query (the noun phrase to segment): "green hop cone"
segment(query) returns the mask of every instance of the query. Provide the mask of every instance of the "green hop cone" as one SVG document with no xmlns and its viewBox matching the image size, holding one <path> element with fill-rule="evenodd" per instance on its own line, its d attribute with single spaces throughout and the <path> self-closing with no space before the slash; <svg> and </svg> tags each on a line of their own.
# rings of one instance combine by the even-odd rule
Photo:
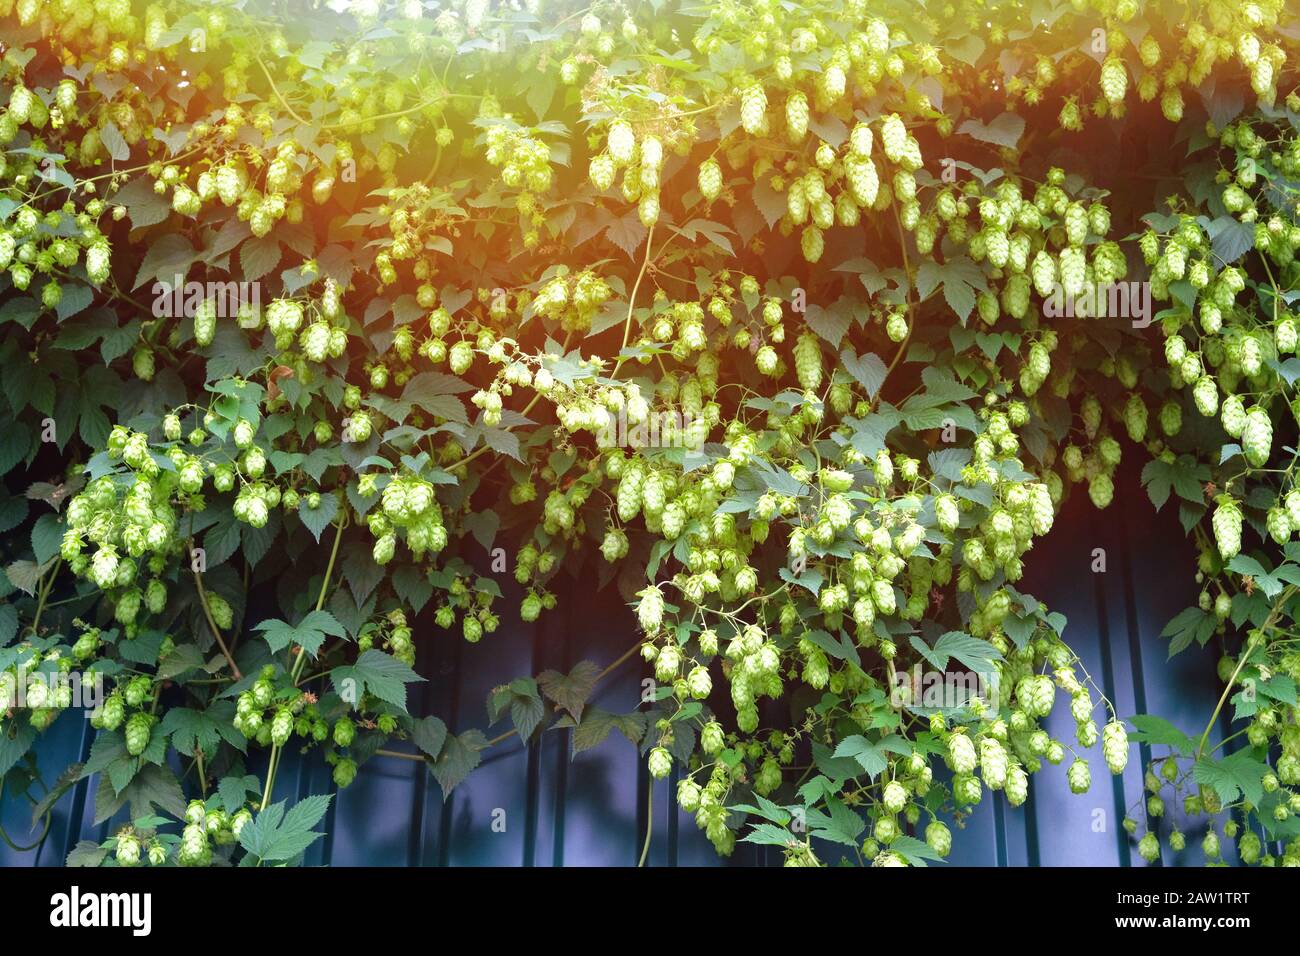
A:
<svg viewBox="0 0 1300 956">
<path fill-rule="evenodd" d="M 747 87 L 741 92 L 740 103 L 740 112 L 741 124 L 747 134 L 754 135 L 760 135 L 765 131 L 767 124 L 766 118 L 767 98 L 762 85 L 754 83 Z"/>
<path fill-rule="evenodd" d="M 721 192 L 723 184 L 723 175 L 719 164 L 711 158 L 701 164 L 698 174 L 698 187 L 701 194 L 708 201 L 716 200 Z"/>
<path fill-rule="evenodd" d="M 1241 861 L 1248 865 L 1254 865 L 1259 861 L 1262 848 L 1261 838 L 1254 831 L 1247 831 L 1242 837 L 1238 845 L 1238 851 Z"/>
<path fill-rule="evenodd" d="M 651 775 L 654 779 L 664 779 L 672 769 L 672 756 L 665 747 L 656 747 L 651 750 L 648 759 L 648 768 Z"/>
<path fill-rule="evenodd" d="M 1087 792 L 1091 784 L 1090 770 L 1087 762 L 1081 758 L 1076 758 L 1067 770 L 1067 781 L 1070 789 L 1073 793 L 1080 794 Z"/>
<path fill-rule="evenodd" d="M 893 842 L 902 833 L 897 821 L 891 816 L 882 816 L 875 821 L 873 829 L 873 835 L 878 842 L 887 845 Z"/>
<path fill-rule="evenodd" d="M 802 141 L 807 133 L 809 121 L 809 107 L 806 95 L 802 92 L 796 91 L 789 96 L 786 105 L 787 132 L 791 141 L 796 144 Z"/>
<path fill-rule="evenodd" d="M 980 742 L 980 770 L 986 784 L 993 790 L 1002 790 L 1006 783 L 1008 768 L 1008 757 L 1005 749 L 1000 741 L 993 737 L 983 737 Z"/>
<path fill-rule="evenodd" d="M 278 746 L 283 746 L 291 736 L 294 724 L 294 718 L 291 710 L 287 708 L 279 708 L 275 714 L 271 726 L 271 734 L 272 742 Z"/>
<path fill-rule="evenodd" d="M 950 764 L 955 772 L 961 774 L 970 774 L 975 770 L 978 760 L 975 747 L 969 736 L 964 733 L 952 733 L 949 738 L 948 743 Z"/>
<path fill-rule="evenodd" d="M 1142 442 L 1146 435 L 1148 423 L 1148 410 L 1141 396 L 1136 392 L 1131 394 L 1125 406 L 1123 415 L 1125 427 L 1130 439 L 1136 442 Z"/>
<path fill-rule="evenodd" d="M 1161 406 L 1158 418 L 1162 430 L 1166 435 L 1171 436 L 1178 434 L 1182 426 L 1182 407 L 1176 402 L 1171 400 L 1166 402 Z"/>
<path fill-rule="evenodd" d="M 908 794 L 906 788 L 897 781 L 889 781 L 883 790 L 882 801 L 885 808 L 890 814 L 896 814 L 902 811 L 908 802 Z"/>
<path fill-rule="evenodd" d="M 1014 807 L 1023 805 L 1027 799 L 1029 780 L 1028 775 L 1022 767 L 1017 764 L 1009 770 L 1005 787 L 1005 793 L 1009 804 Z"/>
<path fill-rule="evenodd" d="M 1293 489 L 1287 493 L 1283 501 L 1283 505 L 1287 512 L 1290 523 L 1293 529 L 1300 529 L 1300 491 Z"/>
<path fill-rule="evenodd" d="M 1124 99 L 1127 90 L 1128 76 L 1122 58 L 1116 55 L 1112 55 L 1107 58 L 1102 67 L 1100 78 L 1100 85 L 1104 97 L 1112 105 L 1121 103 Z"/>
<path fill-rule="evenodd" d="M 127 720 L 125 730 L 125 740 L 128 753 L 135 757 L 143 753 L 148 746 L 150 740 L 152 724 L 152 716 L 146 713 L 136 712 Z"/>
<path fill-rule="evenodd" d="M 805 333 L 799 337 L 794 349 L 794 358 L 797 377 L 802 387 L 807 391 L 815 391 L 819 389 L 823 378 L 823 367 L 821 350 L 817 337 L 811 334 Z"/>
<path fill-rule="evenodd" d="M 529 592 L 521 602 L 520 611 L 521 620 L 528 622 L 536 621 L 540 615 L 543 605 L 541 598 L 534 592 Z"/>
<path fill-rule="evenodd" d="M 974 774 L 964 773 L 959 773 L 954 775 L 952 783 L 954 798 L 958 805 L 974 805 L 980 802 L 982 795 L 982 789 L 980 781 Z"/>
<path fill-rule="evenodd" d="M 167 849 L 162 843 L 155 839 L 148 844 L 147 855 L 149 865 L 154 866 L 161 866 L 165 864 L 167 860 Z"/>
<path fill-rule="evenodd" d="M 227 601 L 219 595 L 208 591 L 207 596 L 208 606 L 214 623 L 222 630 L 229 630 L 233 623 L 234 614 L 233 610 Z"/>
<path fill-rule="evenodd" d="M 942 857 L 946 857 L 951 850 L 952 842 L 952 835 L 950 830 L 942 821 L 935 820 L 927 826 L 925 833 L 925 841 L 935 853 Z"/>
<path fill-rule="evenodd" d="M 695 699 L 700 700 L 708 697 L 712 689 L 712 681 L 708 669 L 701 665 L 697 665 L 687 676 L 687 684 L 690 695 Z"/>
<path fill-rule="evenodd" d="M 355 762 L 349 758 L 342 758 L 335 764 L 332 775 L 334 782 L 341 788 L 346 788 L 352 783 L 356 776 L 357 770 L 357 766 Z"/>
<path fill-rule="evenodd" d="M 140 862 L 141 848 L 140 840 L 130 830 L 125 830 L 117 835 L 115 850 L 115 859 L 118 864 L 125 867 L 134 867 Z"/>
<path fill-rule="evenodd" d="M 150 693 L 152 683 L 149 677 L 142 675 L 138 675 L 127 682 L 124 692 L 125 701 L 128 706 L 139 707 Z"/>
<path fill-rule="evenodd" d="M 1020 679 L 1016 687 L 1016 697 L 1022 709 L 1032 717 L 1045 717 L 1052 711 L 1055 695 L 1055 688 L 1050 678 L 1045 675 L 1034 675 Z"/>
<path fill-rule="evenodd" d="M 194 333 L 196 342 L 199 346 L 204 347 L 211 345 L 214 338 L 217 318 L 216 303 L 214 299 L 206 299 L 198 305 L 194 318 Z"/>
<path fill-rule="evenodd" d="M 1140 856 L 1149 863 L 1155 862 L 1160 856 L 1160 845 L 1157 837 L 1153 832 L 1149 832 L 1141 838 L 1138 844 L 1138 851 Z"/>
<path fill-rule="evenodd" d="M 1089 498 L 1098 509 L 1104 509 L 1113 501 L 1114 487 L 1113 480 L 1109 474 L 1099 473 L 1090 478 L 1088 489 Z"/>
<path fill-rule="evenodd" d="M 112 694 L 105 700 L 102 708 L 101 725 L 104 729 L 111 731 L 115 730 L 120 726 L 125 718 L 125 705 L 122 697 L 117 694 Z"/>
<path fill-rule="evenodd" d="M 1255 405 L 1246 414 L 1246 419 L 1241 438 L 1243 450 L 1249 463 L 1256 467 L 1261 467 L 1266 463 L 1270 455 L 1273 434 L 1272 423 L 1267 411 L 1263 406 Z"/>
<path fill-rule="evenodd" d="M 1117 775 L 1123 773 L 1128 761 L 1128 739 L 1126 729 L 1122 722 L 1115 719 L 1105 725 L 1102 732 L 1102 750 L 1104 759 L 1111 773 Z"/>
<path fill-rule="evenodd" d="M 804 230 L 801 236 L 801 250 L 806 261 L 810 263 L 817 263 L 823 254 L 825 243 L 822 229 L 815 225 L 809 225 Z"/>
<path fill-rule="evenodd" d="M 1296 322 L 1289 315 L 1281 319 L 1275 327 L 1275 345 L 1278 352 L 1283 354 L 1295 352 L 1297 348 L 1298 336 Z"/>
<path fill-rule="evenodd" d="M 1213 377 L 1209 375 L 1204 375 L 1198 378 L 1193 388 L 1193 399 L 1198 412 L 1204 417 L 1214 417 L 1218 410 L 1219 403 L 1217 386 Z"/>
<path fill-rule="evenodd" d="M 1291 536 L 1293 528 L 1290 516 L 1286 508 L 1276 506 L 1268 510 L 1266 517 L 1266 527 L 1270 536 L 1277 544 L 1282 545 L 1287 543 Z"/>
<path fill-rule="evenodd" d="M 638 619 L 644 631 L 651 634 L 658 630 L 663 620 L 664 603 L 662 594 L 657 587 L 650 586 L 637 593 L 641 598 L 637 608 Z"/>
<path fill-rule="evenodd" d="M 702 728 L 700 740 L 702 750 L 707 754 L 716 753 L 722 749 L 725 743 L 725 737 L 723 729 L 720 724 L 715 721 L 711 721 Z"/>
<path fill-rule="evenodd" d="M 1212 517 L 1212 527 L 1217 548 L 1221 557 L 1225 562 L 1230 560 L 1240 552 L 1242 543 L 1242 514 L 1236 502 L 1228 496 L 1224 495 L 1218 498 L 1218 502 Z"/>
<path fill-rule="evenodd" d="M 896 343 L 901 343 L 908 333 L 908 326 L 907 321 L 904 315 L 898 312 L 894 312 L 889 317 L 886 324 L 886 333 L 890 340 Z"/>
<path fill-rule="evenodd" d="M 181 866 L 191 867 L 208 865 L 211 861 L 211 850 L 208 840 L 206 828 L 201 824 L 189 824 L 184 829 L 178 853 L 178 861 Z"/>
<path fill-rule="evenodd" d="M 1221 407 L 1221 422 L 1225 432 L 1232 438 L 1242 438 L 1246 423 L 1246 414 L 1243 400 L 1238 395 L 1230 395 L 1223 400 Z"/>
</svg>

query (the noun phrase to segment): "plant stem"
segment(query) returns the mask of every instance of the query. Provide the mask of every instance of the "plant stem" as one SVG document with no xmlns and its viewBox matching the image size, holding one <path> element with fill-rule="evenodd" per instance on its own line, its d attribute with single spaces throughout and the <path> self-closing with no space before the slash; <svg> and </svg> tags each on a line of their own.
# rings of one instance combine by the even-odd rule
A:
<svg viewBox="0 0 1300 956">
<path fill-rule="evenodd" d="M 621 354 L 627 347 L 630 336 L 630 332 L 638 290 L 650 263 L 654 230 L 657 223 L 651 225 L 646 238 L 645 254 L 639 271 L 629 296 L 628 311 L 623 330 L 622 343 L 620 347 L 620 353 L 610 378 L 616 378 L 619 370 L 627 358 Z"/>
<path fill-rule="evenodd" d="M 640 857 L 637 866 L 640 868 L 645 866 L 650 845 L 653 828 L 653 800 L 654 780 L 652 776 L 648 787 L 647 804 L 647 823 L 645 839 Z"/>
<path fill-rule="evenodd" d="M 1201 736 L 1193 760 L 1199 760 L 1216 721 L 1239 675 L 1249 660 L 1253 649 L 1248 635 L 1246 645 L 1243 649 L 1236 667 L 1228 680 L 1204 731 Z M 1275 623 L 1287 601 L 1296 592 L 1296 586 L 1292 585 L 1285 589 L 1274 604 L 1269 615 L 1260 630 L 1265 630 Z"/>
<path fill-rule="evenodd" d="M 347 523 L 345 510 L 335 523 L 336 533 L 316 604 L 315 610 L 321 610 L 327 595 L 338 553 L 343 530 Z M 270 801 L 282 750 L 281 745 L 273 743 L 268 766 L 267 777 L 260 806 L 259 813 L 265 810 Z M 308 655 L 300 649 L 299 656 L 292 666 L 290 676 L 296 687 L 299 683 L 298 679 L 306 662 Z"/>
<path fill-rule="evenodd" d="M 419 762 L 423 762 L 426 758 L 419 754 L 413 754 L 387 749 L 380 748 L 375 751 L 376 755 L 389 757 Z"/>
<path fill-rule="evenodd" d="M 62 563 L 62 559 L 58 558 L 47 573 L 48 577 L 42 577 L 37 584 L 38 598 L 38 604 L 30 627 L 33 634 L 39 634 L 39 622 L 47 603 L 48 597 L 53 587 L 54 580 Z"/>
<path fill-rule="evenodd" d="M 617 659 L 601 671 L 593 681 L 593 687 L 638 652 L 642 643 L 638 641 Z M 517 729 L 512 729 L 488 740 L 484 748 L 484 750 L 517 734 Z"/>
<path fill-rule="evenodd" d="M 213 618 L 208 602 L 206 591 L 201 579 L 201 575 L 198 571 L 191 569 L 203 613 L 214 637 L 223 655 L 226 659 L 236 679 L 241 680 L 243 676 L 231 653 L 222 637 L 220 629 Z M 192 550 L 193 544 L 192 538 L 190 544 Z"/>
</svg>

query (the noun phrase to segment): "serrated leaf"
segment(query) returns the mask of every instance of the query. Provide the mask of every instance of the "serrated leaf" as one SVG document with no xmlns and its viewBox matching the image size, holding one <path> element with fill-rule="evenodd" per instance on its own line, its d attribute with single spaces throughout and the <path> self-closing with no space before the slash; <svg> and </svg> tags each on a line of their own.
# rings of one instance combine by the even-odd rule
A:
<svg viewBox="0 0 1300 956">
<path fill-rule="evenodd" d="M 384 701 L 406 712 L 406 684 L 425 680 L 413 671 L 407 665 L 383 652 L 372 648 L 361 653 L 355 664 L 336 667 L 331 673 L 331 682 L 336 692 L 347 701 L 355 705 L 367 693 Z"/>
<path fill-rule="evenodd" d="M 100 131 L 100 139 L 111 158 L 119 163 L 130 159 L 130 148 L 117 126 L 111 121 L 106 121 Z"/>
<path fill-rule="evenodd" d="M 809 303 L 805 315 L 805 320 L 809 328 L 833 347 L 837 349 L 849 329 L 852 319 L 849 310 L 844 306 L 823 307 Z"/>
<path fill-rule="evenodd" d="M 412 722 L 411 736 L 412 742 L 429 757 L 434 758 L 439 756 L 446 740 L 448 731 L 444 722 L 435 716 L 427 716 Z"/>
<path fill-rule="evenodd" d="M 234 708 L 229 701 L 219 701 L 204 712 L 185 707 L 173 707 L 167 710 L 155 732 L 171 736 L 172 745 L 180 754 L 193 755 L 196 745 L 211 756 L 223 738 L 228 742 L 242 741 L 242 736 L 233 728 Z"/>
<path fill-rule="evenodd" d="M 240 258 L 241 280 L 253 282 L 270 273 L 279 263 L 282 255 L 280 242 L 270 234 L 260 238 L 254 237 L 243 243 L 240 249 Z"/>
<path fill-rule="evenodd" d="M 786 829 L 770 823 L 755 824 L 747 835 L 741 838 L 741 842 L 784 847 L 798 844 L 802 842 Z"/>
<path fill-rule="evenodd" d="M 241 523 L 231 515 L 227 515 L 207 531 L 203 539 L 203 543 L 205 566 L 210 569 L 220 565 L 227 561 L 240 546 L 242 531 Z"/>
<path fill-rule="evenodd" d="M 566 675 L 554 670 L 547 670 L 537 676 L 537 682 L 543 694 L 558 706 L 569 713 L 577 721 L 581 721 L 584 708 L 601 670 L 591 661 L 581 661 Z"/>
<path fill-rule="evenodd" d="M 1136 715 L 1128 718 L 1127 722 L 1135 728 L 1129 735 L 1131 741 L 1172 747 L 1183 755 L 1190 755 L 1195 747 L 1195 743 L 1190 737 L 1167 720 L 1155 715 Z"/>
<path fill-rule="evenodd" d="M 877 746 L 862 735 L 851 735 L 840 742 L 832 755 L 837 758 L 849 758 L 855 760 L 864 772 L 873 779 L 888 768 L 888 760 Z"/>
<path fill-rule="evenodd" d="M 313 830 L 327 811 L 333 795 L 314 795 L 303 799 L 286 813 L 284 800 L 258 813 L 241 831 L 239 839 L 240 845 L 255 858 L 263 861 L 280 862 L 296 859 L 324 834 Z"/>
<path fill-rule="evenodd" d="M 245 804 L 248 793 L 258 793 L 260 788 L 260 780 L 254 775 L 245 775 L 241 777 L 235 776 L 224 777 L 218 782 L 217 789 L 219 797 L 226 812 L 232 814 L 238 811 Z"/>
<path fill-rule="evenodd" d="M 611 731 L 617 730 L 634 744 L 639 744 L 644 735 L 648 719 L 645 714 L 635 712 L 627 714 L 614 714 L 595 707 L 585 709 L 581 722 L 573 730 L 573 750 L 575 754 L 593 748 L 605 740 Z"/>
<path fill-rule="evenodd" d="M 394 590 L 407 608 L 418 614 L 431 597 L 434 589 L 423 570 L 413 565 L 405 565 L 394 572 L 392 579 Z"/>
<path fill-rule="evenodd" d="M 459 735 L 448 735 L 438 757 L 430 761 L 430 770 L 442 789 L 444 802 L 454 789 L 481 761 L 481 751 L 487 748 L 487 738 L 479 730 L 471 730 Z"/>
<path fill-rule="evenodd" d="M 317 509 L 309 508 L 305 494 L 300 501 L 298 511 L 299 516 L 303 524 L 312 534 L 319 543 L 322 534 L 334 519 L 338 511 L 339 505 L 337 497 L 331 494 L 322 494 Z"/>
<path fill-rule="evenodd" d="M 957 132 L 979 140 L 1009 149 L 1014 148 L 1025 130 L 1025 119 L 1013 113 L 1005 112 L 986 124 L 974 118 L 965 121 L 957 128 Z"/>
<path fill-rule="evenodd" d="M 178 232 L 170 232 L 158 238 L 148 247 L 137 273 L 132 289 L 137 289 L 148 281 L 159 280 L 169 283 L 173 281 L 175 276 L 186 274 L 196 259 L 197 252 L 186 237 Z"/>
<path fill-rule="evenodd" d="M 62 519 L 52 514 L 46 514 L 41 516 L 33 526 L 31 534 L 31 541 L 34 554 L 37 563 L 43 565 L 59 553 L 63 534 L 64 525 Z"/>
<path fill-rule="evenodd" d="M 347 636 L 345 628 L 332 614 L 323 610 L 313 610 L 295 627 L 280 619 L 267 619 L 256 624 L 253 629 L 263 631 L 263 637 L 273 653 L 277 653 L 292 644 L 300 646 L 311 657 L 315 657 L 327 635 L 343 638 Z"/>
</svg>

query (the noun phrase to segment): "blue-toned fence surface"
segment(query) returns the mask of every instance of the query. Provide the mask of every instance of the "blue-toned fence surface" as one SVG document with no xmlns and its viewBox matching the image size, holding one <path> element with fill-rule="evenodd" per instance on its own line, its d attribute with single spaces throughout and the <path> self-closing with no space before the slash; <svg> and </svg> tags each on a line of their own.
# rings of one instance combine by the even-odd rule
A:
<svg viewBox="0 0 1300 956">
<path fill-rule="evenodd" d="M 352 786 L 337 793 L 324 824 L 329 834 L 308 852 L 307 864 L 423 866 L 444 865 L 552 866 L 634 865 L 640 856 L 649 816 L 654 818 L 647 865 L 775 865 L 781 853 L 741 842 L 731 860 L 719 861 L 690 816 L 678 810 L 672 797 L 676 778 L 650 786 L 643 758 L 618 734 L 570 760 L 570 730 L 553 730 L 528 747 L 513 739 L 488 751 L 482 764 L 446 800 L 423 764 L 380 755 L 364 764 Z M 1051 534 L 1026 557 L 1029 570 L 1021 587 L 1069 617 L 1066 638 L 1122 717 L 1157 712 L 1189 732 L 1200 732 L 1216 693 L 1213 649 L 1190 649 L 1169 662 L 1162 626 L 1195 598 L 1193 557 L 1170 506 L 1156 516 L 1130 471 L 1107 512 L 1098 513 L 1076 493 Z M 416 668 L 429 681 L 411 687 L 413 712 L 441 715 L 454 733 L 485 725 L 485 697 L 492 686 L 551 667 L 566 671 L 583 658 L 605 666 L 635 641 L 634 621 L 612 585 L 602 591 L 574 586 L 538 624 L 504 628 L 474 647 L 443 632 L 423 636 Z M 1079 797 L 1068 792 L 1064 764 L 1032 777 L 1030 800 L 1019 809 L 988 793 L 955 839 L 951 862 L 967 865 L 1144 865 L 1119 823 L 1128 809 L 1144 821 L 1142 779 L 1147 748 L 1134 746 L 1128 770 L 1112 779 L 1095 752 L 1092 791 Z M 122 820 L 93 825 L 94 778 L 65 793 L 53 810 L 50 835 L 39 848 L 20 853 L 0 844 L 0 865 L 59 865 L 79 839 L 103 840 Z M 47 783 L 88 753 L 93 731 L 81 717 L 67 714 L 40 742 L 39 767 Z M 335 791 L 326 765 L 310 759 L 285 763 L 277 787 L 276 799 Z M 592 703 L 617 713 L 633 710 L 639 700 L 641 671 L 632 661 L 599 686 Z M 28 800 L 7 795 L 0 810 L 5 830 L 19 843 L 31 842 Z M 1188 850 L 1164 865 L 1199 863 L 1199 831 L 1188 829 Z M 1058 706 L 1051 730 L 1059 739 L 1074 739 L 1067 708 Z M 1092 572 L 1095 548 L 1105 549 L 1106 573 Z"/>
</svg>

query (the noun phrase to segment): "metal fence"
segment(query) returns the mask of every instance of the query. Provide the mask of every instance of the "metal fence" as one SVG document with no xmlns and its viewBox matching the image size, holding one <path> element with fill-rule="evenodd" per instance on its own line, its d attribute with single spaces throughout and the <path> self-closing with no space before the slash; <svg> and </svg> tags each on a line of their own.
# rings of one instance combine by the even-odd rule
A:
<svg viewBox="0 0 1300 956">
<path fill-rule="evenodd" d="M 720 861 L 693 822 L 674 803 L 675 778 L 650 785 L 643 758 L 618 734 L 570 760 L 569 730 L 555 730 L 531 745 L 499 744 L 448 800 L 421 763 L 379 756 L 364 764 L 353 785 L 337 794 L 324 824 L 329 834 L 309 852 L 308 864 L 423 866 L 487 865 L 512 866 L 634 865 L 641 854 L 649 814 L 655 816 L 647 865 L 779 865 L 780 852 L 741 842 L 731 860 Z M 1054 531 L 1027 556 L 1030 570 L 1022 588 L 1068 616 L 1067 638 L 1123 718 L 1138 713 L 1159 713 L 1190 732 L 1201 728 L 1215 691 L 1214 654 L 1194 648 L 1169 661 L 1161 627 L 1196 596 L 1192 581 L 1194 559 L 1171 508 L 1155 516 L 1130 475 L 1107 512 L 1097 513 L 1080 495 L 1068 504 Z M 608 664 L 634 640 L 633 620 L 612 586 L 602 591 L 574 588 L 543 621 L 494 634 L 475 647 L 441 632 L 422 641 L 417 669 L 429 682 L 412 687 L 412 712 L 439 714 L 455 733 L 486 724 L 485 696 L 497 684 L 547 668 L 566 670 L 584 658 Z M 1124 776 L 1112 779 L 1095 753 L 1092 791 L 1078 796 L 1067 791 L 1064 764 L 1032 777 L 1030 800 L 1021 808 L 1010 808 L 1000 794 L 988 794 L 955 837 L 951 862 L 968 865 L 1144 865 L 1120 824 L 1127 809 L 1144 821 L 1142 781 L 1147 747 L 1136 748 Z M 59 865 L 79 839 L 103 840 L 121 821 L 92 825 L 94 779 L 79 784 L 55 805 L 49 837 L 39 848 L 20 853 L 0 844 L 0 865 Z M 93 732 L 87 721 L 68 715 L 59 721 L 40 742 L 39 765 L 47 782 L 88 753 Z M 280 775 L 277 797 L 334 791 L 327 767 L 317 759 L 290 758 Z M 608 711 L 631 711 L 640 697 L 640 672 L 631 664 L 598 688 L 594 702 Z M 7 832 L 20 844 L 30 822 L 28 801 L 6 795 L 0 814 Z M 1164 865 L 1200 863 L 1199 832 L 1188 828 L 1188 850 Z M 1070 717 L 1062 705 L 1052 717 L 1054 736 L 1072 739 Z M 1106 573 L 1093 573 L 1094 548 L 1105 549 Z"/>
</svg>

